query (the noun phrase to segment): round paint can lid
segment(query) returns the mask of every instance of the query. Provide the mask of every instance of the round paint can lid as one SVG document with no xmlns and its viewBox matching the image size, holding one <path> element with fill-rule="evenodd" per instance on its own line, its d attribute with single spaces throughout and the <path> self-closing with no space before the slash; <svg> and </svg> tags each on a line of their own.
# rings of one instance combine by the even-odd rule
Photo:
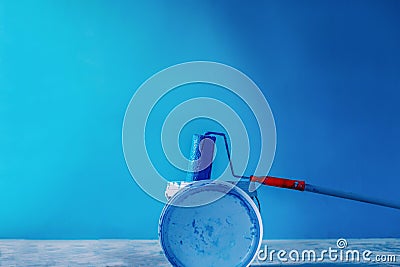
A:
<svg viewBox="0 0 400 267">
<path fill-rule="evenodd" d="M 161 245 L 167 258 L 174 266 L 185 267 L 216 266 L 220 267 L 227 266 L 248 266 L 254 259 L 262 241 L 263 231 L 261 216 L 255 204 L 244 191 L 228 182 L 212 181 L 204 181 L 194 182 L 184 188 L 173 196 L 164 208 L 159 221 L 159 236 Z M 208 198 L 210 203 L 204 204 Z"/>
</svg>

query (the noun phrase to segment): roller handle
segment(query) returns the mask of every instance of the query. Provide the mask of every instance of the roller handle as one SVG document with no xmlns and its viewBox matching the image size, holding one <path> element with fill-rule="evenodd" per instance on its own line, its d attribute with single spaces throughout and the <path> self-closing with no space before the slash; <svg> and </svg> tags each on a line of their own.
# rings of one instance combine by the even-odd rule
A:
<svg viewBox="0 0 400 267">
<path fill-rule="evenodd" d="M 250 181 L 259 183 L 270 186 L 291 189 L 301 191 L 306 191 L 319 194 L 331 196 L 335 197 L 363 202 L 376 205 L 388 207 L 400 210 L 400 204 L 394 203 L 387 201 L 364 196 L 357 195 L 353 193 L 339 191 L 337 190 L 306 184 L 305 181 L 280 178 L 268 176 L 260 176 L 262 177 L 254 176 L 250 176 Z"/>
<path fill-rule="evenodd" d="M 291 189 L 300 191 L 304 191 L 305 189 L 305 181 L 298 180 L 294 180 L 269 176 L 250 176 L 250 181 L 253 182 L 257 182 L 266 185 L 276 187 Z"/>
</svg>

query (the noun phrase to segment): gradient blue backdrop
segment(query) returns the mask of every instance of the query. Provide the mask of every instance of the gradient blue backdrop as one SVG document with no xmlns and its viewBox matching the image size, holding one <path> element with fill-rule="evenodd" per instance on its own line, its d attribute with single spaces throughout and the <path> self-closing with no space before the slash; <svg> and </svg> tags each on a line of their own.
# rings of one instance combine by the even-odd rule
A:
<svg viewBox="0 0 400 267">
<path fill-rule="evenodd" d="M 268 1 L 248 3 L 241 1 L 53 1 L 0 1 L 0 238 L 123 238 L 146 239 L 157 237 L 158 217 L 163 206 L 143 193 L 131 178 L 124 161 L 121 143 L 121 129 L 125 109 L 135 91 L 148 77 L 170 65 L 193 60 L 210 60 L 232 65 L 250 76 L 262 89 L 274 113 L 277 129 L 277 150 L 271 175 L 305 178 L 311 183 L 354 191 L 399 202 L 400 124 L 400 1 Z M 260 193 L 266 238 L 400 237 L 400 211 L 321 196 L 263 187 Z"/>
</svg>

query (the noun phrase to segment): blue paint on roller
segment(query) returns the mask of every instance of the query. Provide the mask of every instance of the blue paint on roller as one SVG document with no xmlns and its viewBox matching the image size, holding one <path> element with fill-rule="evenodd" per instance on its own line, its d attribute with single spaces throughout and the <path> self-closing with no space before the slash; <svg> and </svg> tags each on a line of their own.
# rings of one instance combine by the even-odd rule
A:
<svg viewBox="0 0 400 267">
<path fill-rule="evenodd" d="M 189 165 L 186 181 L 192 181 L 209 180 L 211 176 L 212 164 L 214 152 L 214 149 L 216 138 L 215 136 L 203 135 L 197 134 L 193 135 L 191 149 L 189 157 Z"/>
</svg>

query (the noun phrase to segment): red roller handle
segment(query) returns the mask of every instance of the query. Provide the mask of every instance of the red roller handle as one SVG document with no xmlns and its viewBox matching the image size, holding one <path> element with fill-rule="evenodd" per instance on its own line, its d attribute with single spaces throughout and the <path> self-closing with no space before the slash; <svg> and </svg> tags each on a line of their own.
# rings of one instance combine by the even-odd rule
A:
<svg viewBox="0 0 400 267">
<path fill-rule="evenodd" d="M 261 177 L 255 176 L 250 176 L 250 181 L 253 182 L 257 182 L 265 185 L 283 188 L 291 189 L 300 191 L 304 191 L 305 189 L 305 181 L 298 180 L 294 180 L 269 176 L 259 176 Z"/>
</svg>

